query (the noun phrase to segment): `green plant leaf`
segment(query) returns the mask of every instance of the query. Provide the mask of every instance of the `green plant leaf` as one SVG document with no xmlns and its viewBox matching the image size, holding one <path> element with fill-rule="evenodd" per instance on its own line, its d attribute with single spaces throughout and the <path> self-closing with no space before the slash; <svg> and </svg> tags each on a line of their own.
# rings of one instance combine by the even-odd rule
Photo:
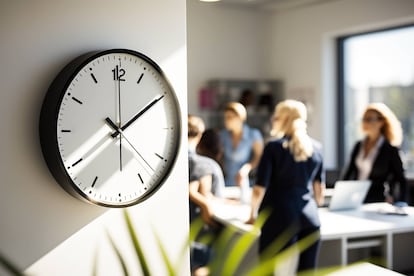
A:
<svg viewBox="0 0 414 276">
<path fill-rule="evenodd" d="M 262 225 L 263 225 L 267 218 L 270 213 L 267 211 L 263 211 L 256 220 L 251 231 L 245 232 L 240 232 L 236 228 L 234 233 L 239 232 L 238 234 L 240 236 L 235 242 L 233 246 L 229 251 L 230 253 L 228 259 L 223 268 L 223 275 L 234 275 L 237 271 L 238 268 L 248 252 L 250 250 L 260 234 L 260 229 Z"/>
<path fill-rule="evenodd" d="M 159 248 L 165 265 L 168 272 L 168 275 L 172 276 L 176 275 L 174 267 L 168 256 L 168 255 L 157 233 L 153 228 L 153 231 L 157 242 L 158 248 Z"/>
<path fill-rule="evenodd" d="M 148 265 L 148 263 L 143 252 L 142 248 L 138 239 L 134 228 L 129 215 L 125 208 L 124 211 L 124 217 L 127 224 L 128 231 L 135 250 L 139 262 L 144 276 L 150 276 L 151 274 Z"/>
<path fill-rule="evenodd" d="M 236 241 L 230 252 L 228 259 L 223 268 L 223 275 L 234 275 L 248 251 L 250 249 L 257 238 L 257 235 L 251 232 L 247 232 L 241 235 Z"/>
<path fill-rule="evenodd" d="M 196 240 L 197 237 L 203 228 L 204 227 L 204 223 L 200 216 L 198 217 L 192 221 L 190 225 L 190 233 L 189 240 L 190 242 Z"/>
<path fill-rule="evenodd" d="M 261 255 L 261 259 L 264 260 L 272 259 L 274 256 L 274 252 L 280 252 L 282 249 L 293 236 L 294 231 L 294 227 L 292 226 L 290 227 L 289 227 L 276 239 L 263 251 Z"/>
<path fill-rule="evenodd" d="M 292 262 L 294 256 L 305 250 L 321 237 L 319 230 L 307 236 L 286 249 L 283 249 L 287 241 L 291 239 L 295 229 L 294 225 L 281 234 L 259 257 L 260 261 L 249 266 L 247 271 L 238 271 L 247 254 L 259 236 L 260 229 L 264 224 L 270 213 L 265 211 L 260 213 L 251 231 L 247 232 L 242 232 L 237 228 L 230 225 L 223 228 L 218 236 L 203 233 L 204 223 L 201 218 L 194 220 L 190 225 L 190 237 L 181 249 L 180 256 L 176 265 L 170 259 L 157 232 L 153 229 L 157 244 L 161 254 L 163 263 L 167 270 L 168 276 L 173 276 L 177 275 L 180 268 L 188 253 L 192 241 L 202 241 L 209 245 L 212 242 L 214 257 L 208 265 L 209 275 L 235 275 L 238 273 L 242 273 L 247 276 L 266 275 L 273 275 L 275 269 L 284 265 L 290 272 L 294 271 L 296 262 Z M 144 276 L 151 275 L 147 262 L 129 215 L 124 209 L 124 216 L 130 237 L 135 249 L 136 254 Z M 325 275 L 339 269 L 337 268 L 326 268 L 316 270 L 301 272 L 297 275 L 303 276 L 312 275 Z M 123 268 L 125 276 L 128 274 L 126 263 L 122 257 L 118 248 L 115 244 L 108 232 L 107 233 L 108 238 Z M 95 259 L 94 276 L 97 272 Z M 247 264 L 243 264 L 244 270 Z M 286 265 L 291 262 L 292 266 Z"/>
<path fill-rule="evenodd" d="M 120 263 L 125 276 L 129 276 L 129 275 L 126 263 L 121 254 L 120 251 L 114 242 L 112 238 L 108 232 L 106 232 L 107 237 L 109 240 L 112 247 L 115 252 Z"/>
<path fill-rule="evenodd" d="M 281 251 L 280 251 L 286 243 L 292 236 L 293 227 L 290 227 L 277 239 L 266 249 L 260 257 L 260 264 L 247 273 L 247 275 L 265 275 L 272 274 L 275 268 L 290 261 L 294 255 L 298 252 L 302 252 L 310 246 L 316 241 L 320 238 L 320 233 L 317 231 L 307 236 L 291 246 Z M 274 252 L 279 252 L 274 257 Z"/>
<path fill-rule="evenodd" d="M 97 274 L 98 268 L 98 254 L 99 250 L 98 249 L 98 245 L 95 250 L 93 259 L 92 274 L 90 275 L 95 276 L 99 275 Z"/>
<path fill-rule="evenodd" d="M 210 270 L 211 275 L 221 275 L 222 264 L 223 260 L 227 260 L 227 259 L 229 252 L 229 245 L 235 232 L 235 229 L 230 227 L 225 227 L 221 232 L 217 239 L 214 243 L 212 247 L 213 247 L 214 257 L 211 263 L 208 265 Z"/>
<path fill-rule="evenodd" d="M 181 262 L 187 258 L 188 258 L 188 254 L 191 242 L 191 240 L 189 237 L 183 245 L 181 249 L 179 254 L 178 263 L 177 262 L 176 267 L 180 267 L 182 263 Z M 191 226 L 193 225 L 190 225 L 190 237 L 191 235 Z"/>
</svg>

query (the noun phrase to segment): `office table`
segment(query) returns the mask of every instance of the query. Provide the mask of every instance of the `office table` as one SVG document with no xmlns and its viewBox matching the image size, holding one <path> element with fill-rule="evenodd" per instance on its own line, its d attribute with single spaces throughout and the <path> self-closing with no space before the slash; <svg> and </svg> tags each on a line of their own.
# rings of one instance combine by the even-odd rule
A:
<svg viewBox="0 0 414 276">
<path fill-rule="evenodd" d="M 385 266 L 390 269 L 394 269 L 399 271 L 414 270 L 413 256 L 414 254 L 414 207 L 405 207 L 404 210 L 407 215 L 388 214 L 388 211 L 392 211 L 393 206 L 386 203 L 372 203 L 363 206 L 357 210 L 331 212 L 326 208 L 321 208 L 319 211 L 321 222 L 321 231 L 322 241 L 319 266 L 339 265 L 345 265 L 349 263 L 350 251 L 376 247 L 382 249 L 385 260 Z"/>
<path fill-rule="evenodd" d="M 407 215 L 386 214 L 393 206 L 386 203 L 374 203 L 367 204 L 356 210 L 330 212 L 327 208 L 320 208 L 319 213 L 321 221 L 321 237 L 322 241 L 318 266 L 322 267 L 346 265 L 356 261 L 355 256 L 355 252 L 375 247 L 379 248 L 385 260 L 385 267 L 398 271 L 414 271 L 414 207 L 405 207 L 404 209 Z M 230 224 L 237 227 L 242 231 L 249 231 L 252 226 L 242 223 L 248 219 L 250 209 L 248 205 L 243 205 L 223 206 L 217 203 L 216 208 L 216 219 L 222 222 Z"/>
</svg>

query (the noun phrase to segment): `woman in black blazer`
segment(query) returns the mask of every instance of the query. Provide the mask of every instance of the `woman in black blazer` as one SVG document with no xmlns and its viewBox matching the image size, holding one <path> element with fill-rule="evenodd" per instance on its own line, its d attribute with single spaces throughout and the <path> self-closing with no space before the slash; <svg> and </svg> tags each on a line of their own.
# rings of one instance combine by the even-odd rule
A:
<svg viewBox="0 0 414 276">
<path fill-rule="evenodd" d="M 402 130 L 401 125 L 394 113 L 383 103 L 371 103 L 366 108 L 362 120 L 362 130 L 365 136 L 363 140 L 357 142 L 354 147 L 351 154 L 351 158 L 343 176 L 344 180 L 371 180 L 372 184 L 364 201 L 365 203 L 374 202 L 387 202 L 391 203 L 407 201 L 407 185 L 400 153 L 399 147 L 402 141 Z M 398 193 L 395 193 L 395 188 L 398 184 L 399 188 Z"/>
</svg>

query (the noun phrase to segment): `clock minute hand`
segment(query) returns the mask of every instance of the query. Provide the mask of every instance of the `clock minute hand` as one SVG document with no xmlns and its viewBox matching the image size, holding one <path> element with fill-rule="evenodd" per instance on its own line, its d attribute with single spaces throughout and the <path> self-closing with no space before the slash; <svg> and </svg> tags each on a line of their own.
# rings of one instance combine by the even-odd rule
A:
<svg viewBox="0 0 414 276">
<path fill-rule="evenodd" d="M 154 105 L 164 97 L 164 95 L 163 95 L 158 98 L 157 98 L 152 101 L 139 112 L 132 118 L 126 123 L 121 127 L 119 128 L 122 132 L 134 122 L 147 111 Z M 114 138 L 120 133 L 119 129 L 118 131 L 117 129 L 111 136 Z"/>
</svg>

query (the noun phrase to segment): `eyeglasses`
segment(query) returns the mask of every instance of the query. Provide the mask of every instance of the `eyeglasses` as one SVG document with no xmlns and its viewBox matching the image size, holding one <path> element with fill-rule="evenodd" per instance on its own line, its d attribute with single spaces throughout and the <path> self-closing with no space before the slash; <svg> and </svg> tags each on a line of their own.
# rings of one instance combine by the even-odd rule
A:
<svg viewBox="0 0 414 276">
<path fill-rule="evenodd" d="M 381 121 L 384 119 L 380 117 L 364 117 L 363 119 L 362 117 L 362 122 L 367 123 L 372 123 L 376 122 Z"/>
</svg>

